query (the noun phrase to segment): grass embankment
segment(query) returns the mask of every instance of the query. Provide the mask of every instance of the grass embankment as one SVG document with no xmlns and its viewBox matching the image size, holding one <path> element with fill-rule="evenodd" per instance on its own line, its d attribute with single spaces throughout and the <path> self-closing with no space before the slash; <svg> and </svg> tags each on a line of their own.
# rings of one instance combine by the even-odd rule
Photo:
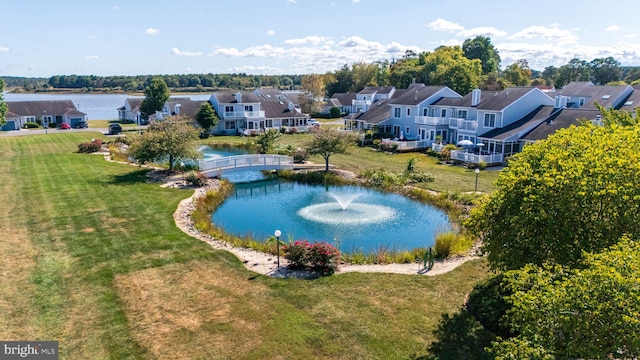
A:
<svg viewBox="0 0 640 360">
<path fill-rule="evenodd" d="M 172 215 L 179 201 L 191 194 L 189 190 L 167 189 L 145 182 L 145 170 L 126 165 L 105 162 L 100 156 L 75 153 L 78 143 L 102 136 L 91 132 L 1 138 L 0 210 L 4 214 L 0 222 L 3 290 L 0 294 L 0 338 L 16 340 L 59 340 L 61 359 L 251 358 L 369 358 L 390 359 L 424 355 L 443 314 L 455 312 L 474 283 L 488 275 L 481 261 L 468 262 L 450 273 L 435 277 L 351 273 L 314 280 L 274 279 L 257 275 L 245 269 L 239 260 L 226 251 L 217 251 L 177 230 Z"/>
</svg>

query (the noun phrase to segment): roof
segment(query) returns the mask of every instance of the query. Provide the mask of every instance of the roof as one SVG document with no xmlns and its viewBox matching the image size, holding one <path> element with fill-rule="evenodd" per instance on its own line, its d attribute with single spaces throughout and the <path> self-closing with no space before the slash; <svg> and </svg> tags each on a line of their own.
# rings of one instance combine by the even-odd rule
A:
<svg viewBox="0 0 640 360">
<path fill-rule="evenodd" d="M 571 82 L 564 87 L 560 93 L 565 96 L 576 97 L 585 97 L 586 102 L 580 107 L 584 108 L 597 109 L 595 103 L 606 108 L 615 108 L 621 106 L 620 102 L 625 93 L 633 89 L 628 85 L 595 85 L 590 82 Z"/>
<path fill-rule="evenodd" d="M 394 88 L 393 86 L 367 86 L 357 94 L 388 94 L 392 92 Z"/>
<path fill-rule="evenodd" d="M 229 103 L 239 103 L 236 99 L 236 93 L 226 92 L 214 92 L 212 96 L 213 96 L 217 99 L 218 103 L 224 104 Z M 259 103 L 261 98 L 252 92 L 241 92 L 241 99 L 240 103 Z"/>
<path fill-rule="evenodd" d="M 274 100 L 262 100 L 260 103 L 261 110 L 265 112 L 265 119 L 280 118 L 292 118 L 296 117 L 301 118 L 306 118 L 309 116 L 300 112 L 295 109 L 291 110 L 289 106 L 290 102 L 286 100 Z"/>
<path fill-rule="evenodd" d="M 536 87 L 519 87 L 510 87 L 499 92 L 482 92 L 480 101 L 475 108 L 479 110 L 488 110 L 499 111 L 504 109 L 534 89 Z M 482 96 L 486 93 L 489 96 Z"/>
<path fill-rule="evenodd" d="M 579 125 L 579 119 L 595 119 L 597 115 L 601 114 L 599 110 L 587 109 L 563 108 L 555 113 L 521 138 L 522 140 L 531 141 L 544 140 L 550 135 L 561 129 L 568 128 L 573 125 Z"/>
<path fill-rule="evenodd" d="M 351 106 L 353 100 L 357 99 L 356 98 L 356 94 L 354 93 L 336 93 L 332 95 L 331 99 L 334 99 L 338 101 L 341 105 L 342 106 Z"/>
<path fill-rule="evenodd" d="M 482 139 L 505 140 L 515 136 L 520 138 L 523 132 L 528 130 L 547 119 L 552 113 L 554 109 L 553 106 L 547 106 L 541 105 L 521 119 L 501 128 L 497 128 L 489 131 L 479 136 Z"/>
<path fill-rule="evenodd" d="M 391 100 L 390 104 L 397 105 L 417 105 L 445 88 L 445 86 L 435 85 L 428 86 L 424 84 L 411 84 L 407 91 L 403 92 L 397 97 L 395 93 Z"/>
<path fill-rule="evenodd" d="M 365 112 L 358 113 L 351 116 L 352 119 L 366 122 L 370 124 L 378 124 L 391 118 L 391 112 L 389 104 L 391 100 L 379 100 L 370 106 L 368 110 Z"/>
<path fill-rule="evenodd" d="M 640 106 L 640 90 L 634 87 L 634 89 L 632 93 L 625 99 L 622 105 L 619 110 L 632 111 Z"/>
<path fill-rule="evenodd" d="M 8 113 L 14 114 L 14 117 L 21 116 L 37 116 L 48 115 L 52 116 L 61 115 L 71 115 L 86 116 L 86 113 L 80 112 L 71 100 L 42 100 L 40 101 L 7 101 L 6 103 L 8 107 Z"/>
<path fill-rule="evenodd" d="M 180 104 L 180 115 L 184 115 L 191 118 L 195 118 L 195 116 L 200 109 L 203 104 L 207 102 L 206 100 L 193 100 L 190 98 L 184 97 L 180 98 L 176 97 L 177 98 L 171 98 L 164 104 L 168 106 L 168 110 L 173 114 L 175 111 L 175 106 Z"/>
<path fill-rule="evenodd" d="M 471 92 L 461 98 L 444 97 L 435 102 L 433 105 L 440 106 L 465 107 L 472 107 L 471 103 L 472 101 L 472 92 Z M 481 97 L 480 95 L 481 100 L 490 98 L 496 95 L 499 91 L 481 91 Z"/>
</svg>

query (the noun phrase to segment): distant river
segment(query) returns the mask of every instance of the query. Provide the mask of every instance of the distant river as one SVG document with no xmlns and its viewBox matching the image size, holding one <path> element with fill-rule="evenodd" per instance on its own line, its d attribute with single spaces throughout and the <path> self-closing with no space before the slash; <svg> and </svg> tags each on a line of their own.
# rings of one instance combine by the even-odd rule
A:
<svg viewBox="0 0 640 360">
<path fill-rule="evenodd" d="M 49 100 L 71 100 L 76 106 L 78 110 L 87 114 L 89 120 L 113 120 L 118 118 L 118 108 L 124 105 L 125 99 L 134 96 L 123 94 L 16 94 L 4 93 L 4 101 L 26 101 Z M 176 97 L 189 97 L 193 100 L 208 100 L 212 94 L 204 93 L 206 94 L 188 95 L 173 95 Z"/>
</svg>

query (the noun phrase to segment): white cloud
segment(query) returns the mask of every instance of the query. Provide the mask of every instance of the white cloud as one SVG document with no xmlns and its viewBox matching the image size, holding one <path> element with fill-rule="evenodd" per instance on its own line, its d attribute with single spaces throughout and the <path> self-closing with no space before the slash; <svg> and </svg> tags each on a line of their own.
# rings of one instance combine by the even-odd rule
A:
<svg viewBox="0 0 640 360">
<path fill-rule="evenodd" d="M 202 54 L 202 52 L 196 52 L 182 51 L 177 48 L 173 47 L 175 48 L 172 48 L 172 52 L 174 55 L 181 56 L 189 56 L 187 57 L 201 56 Z"/>
<path fill-rule="evenodd" d="M 146 35 L 154 36 L 160 33 L 158 29 L 151 28 L 147 28 L 145 32 Z"/>
<path fill-rule="evenodd" d="M 559 28 L 558 25 L 552 25 L 547 27 L 536 25 L 535 26 L 531 26 L 523 30 L 509 36 L 508 39 L 512 40 L 540 38 L 547 40 L 574 43 L 578 40 L 578 36 L 569 30 L 564 30 Z"/>
<path fill-rule="evenodd" d="M 112 10 L 117 11 L 121 8 L 118 6 L 113 6 Z"/>
<path fill-rule="evenodd" d="M 607 31 L 618 31 L 622 29 L 619 26 L 615 25 L 611 25 L 607 27 L 606 26 L 605 31 L 609 32 Z"/>
<path fill-rule="evenodd" d="M 11 50 L 7 47 L 0 46 L 0 52 L 8 52 Z"/>
<path fill-rule="evenodd" d="M 308 44 L 317 45 L 323 43 L 328 43 L 332 44 L 334 42 L 328 38 L 326 38 L 322 36 L 308 36 L 304 38 L 294 39 L 289 39 L 284 41 L 285 44 L 290 45 L 303 45 Z"/>
<path fill-rule="evenodd" d="M 457 35 L 461 37 L 468 38 L 472 38 L 477 36 L 494 37 L 503 37 L 507 35 L 506 32 L 493 27 L 476 27 L 476 28 L 461 30 Z"/>
<path fill-rule="evenodd" d="M 270 30 L 267 31 L 267 34 L 270 35 L 270 36 L 275 34 L 275 31 L 270 29 Z"/>
<path fill-rule="evenodd" d="M 428 24 L 429 28 L 438 31 L 454 32 L 463 31 L 464 27 L 459 24 L 452 22 L 446 20 L 441 18 L 439 18 L 434 21 Z"/>
<path fill-rule="evenodd" d="M 352 0 L 352 3 L 360 3 L 360 0 Z"/>
<path fill-rule="evenodd" d="M 291 4 L 296 4 L 297 2 L 297 0 L 288 0 L 288 3 Z"/>
<path fill-rule="evenodd" d="M 95 55 L 88 55 L 90 56 L 85 56 L 85 59 L 91 60 L 95 60 L 99 59 L 99 56 Z"/>
</svg>

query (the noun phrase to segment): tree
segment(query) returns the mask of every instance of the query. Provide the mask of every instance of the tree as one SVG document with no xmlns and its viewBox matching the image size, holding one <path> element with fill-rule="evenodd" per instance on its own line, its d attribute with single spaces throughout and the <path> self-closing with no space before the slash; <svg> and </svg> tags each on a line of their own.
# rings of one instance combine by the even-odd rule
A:
<svg viewBox="0 0 640 360">
<path fill-rule="evenodd" d="M 141 115 L 144 119 L 148 119 L 149 116 L 154 114 L 162 109 L 165 103 L 170 98 L 170 93 L 167 85 L 161 77 L 154 77 L 151 81 L 150 85 L 147 86 L 144 91 L 145 97 L 140 106 Z"/>
<path fill-rule="evenodd" d="M 530 83 L 531 71 L 526 60 L 522 59 L 508 66 L 503 72 L 503 77 L 511 84 L 515 86 L 528 86 Z"/>
<path fill-rule="evenodd" d="M 445 85 L 460 94 L 467 94 L 477 87 L 480 82 L 482 73 L 480 60 L 477 59 L 471 60 L 465 57 L 462 49 L 458 46 L 440 46 L 431 53 L 427 52 L 420 55 L 420 59 L 424 64 L 420 72 L 425 83 L 431 85 Z"/>
<path fill-rule="evenodd" d="M 606 58 L 599 58 L 595 59 L 590 62 L 592 76 L 595 84 L 603 85 L 620 80 L 621 74 L 620 63 L 612 57 L 608 57 Z"/>
<path fill-rule="evenodd" d="M 275 129 L 270 129 L 262 133 L 257 136 L 253 142 L 253 146 L 258 153 L 263 154 L 271 153 L 274 151 L 276 143 L 278 139 L 281 135 L 281 133 Z"/>
<path fill-rule="evenodd" d="M 583 252 L 597 252 L 615 243 L 624 234 L 640 235 L 640 187 L 637 182 L 640 171 L 640 125 L 621 126 L 612 121 L 610 126 L 586 125 L 560 130 L 545 140 L 524 147 L 500 174 L 497 181 L 497 189 L 486 202 L 474 209 L 466 224 L 468 229 L 483 240 L 482 250 L 487 253 L 490 266 L 495 269 L 517 269 L 528 263 L 541 264 L 548 262 L 571 265 L 579 261 Z M 617 116 L 605 110 L 602 117 Z"/>
<path fill-rule="evenodd" d="M 591 69 L 590 65 L 586 61 L 575 58 L 570 60 L 568 64 L 564 65 L 559 68 L 556 80 L 554 84 L 557 88 L 561 88 L 570 82 L 575 81 L 590 81 L 591 75 Z"/>
<path fill-rule="evenodd" d="M 493 45 L 489 37 L 477 36 L 473 39 L 466 39 L 463 43 L 462 48 L 465 57 L 472 60 L 475 59 L 479 59 L 481 63 L 482 74 L 485 74 L 498 72 L 501 60 L 498 50 Z"/>
<path fill-rule="evenodd" d="M 0 125 L 4 125 L 6 122 L 6 114 L 8 110 L 8 106 L 4 101 L 3 91 L 4 93 L 4 81 L 1 77 L 0 80 Z"/>
<path fill-rule="evenodd" d="M 329 114 L 331 118 L 336 118 L 340 117 L 341 113 L 341 112 L 339 108 L 334 106 L 334 107 L 331 108 Z"/>
<path fill-rule="evenodd" d="M 303 77 L 302 80 L 301 89 L 307 93 L 306 103 L 300 104 L 307 108 L 302 110 L 306 112 L 316 112 L 320 110 L 320 106 L 319 105 L 325 96 L 326 88 L 326 80 L 325 75 L 311 74 Z"/>
<path fill-rule="evenodd" d="M 306 148 L 309 154 L 314 155 L 319 155 L 323 157 L 325 161 L 325 172 L 329 172 L 329 159 L 332 154 L 342 154 L 346 153 L 348 149 L 356 143 L 357 139 L 357 134 L 350 132 L 341 132 L 329 127 L 320 127 L 318 130 L 312 133 L 310 141 L 306 144 Z"/>
<path fill-rule="evenodd" d="M 160 122 L 153 122 L 149 127 L 148 131 L 133 140 L 128 153 L 131 157 L 141 163 L 165 161 L 168 161 L 169 170 L 173 171 L 176 161 L 181 160 L 190 160 L 200 158 L 201 154 L 196 150 L 196 143 L 198 139 L 198 132 L 194 127 L 189 124 L 189 119 L 182 116 L 171 116 Z"/>
<path fill-rule="evenodd" d="M 203 104 L 195 115 L 195 119 L 198 123 L 204 129 L 209 130 L 213 127 L 217 126 L 219 119 L 214 109 L 208 101 Z"/>
<path fill-rule="evenodd" d="M 558 266 L 539 267 L 528 265 L 522 269 L 506 272 L 502 284 L 512 289 L 512 294 L 505 297 L 510 308 L 506 312 L 506 320 L 518 335 L 514 338 L 493 344 L 492 353 L 497 354 L 513 353 L 513 344 L 530 344 L 522 348 L 532 349 L 532 343 L 554 358 L 573 358 L 596 359 L 619 358 L 631 359 L 640 357 L 640 281 L 640 243 L 624 236 L 615 244 L 598 254 L 585 254 L 584 259 L 578 268 L 570 269 Z"/>
</svg>

